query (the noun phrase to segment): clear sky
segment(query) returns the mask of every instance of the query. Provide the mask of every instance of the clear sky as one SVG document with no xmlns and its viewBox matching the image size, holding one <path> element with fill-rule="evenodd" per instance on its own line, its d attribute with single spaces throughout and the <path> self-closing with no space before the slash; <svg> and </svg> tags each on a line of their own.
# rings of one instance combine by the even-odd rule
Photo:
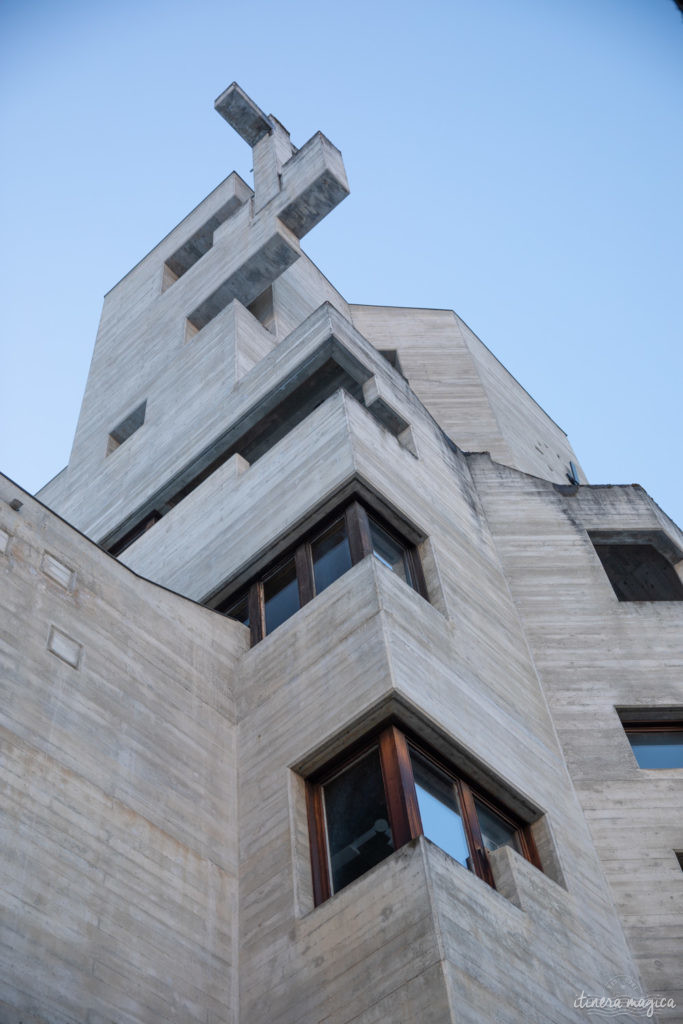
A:
<svg viewBox="0 0 683 1024">
<path fill-rule="evenodd" d="M 102 296 L 233 168 L 250 182 L 251 151 L 213 110 L 213 100 L 233 79 L 286 125 L 298 146 L 320 129 L 343 151 L 352 195 L 304 240 L 304 248 L 350 302 L 454 308 L 569 435 L 591 483 L 640 483 L 683 526 L 682 327 L 683 19 L 673 0 L 473 0 L 323 3 L 120 0 L 110 5 L 84 0 L 5 0 L 0 11 L 0 88 L 2 95 L 2 356 L 0 364 L 0 469 L 32 491 L 66 465 L 98 323 Z"/>
</svg>

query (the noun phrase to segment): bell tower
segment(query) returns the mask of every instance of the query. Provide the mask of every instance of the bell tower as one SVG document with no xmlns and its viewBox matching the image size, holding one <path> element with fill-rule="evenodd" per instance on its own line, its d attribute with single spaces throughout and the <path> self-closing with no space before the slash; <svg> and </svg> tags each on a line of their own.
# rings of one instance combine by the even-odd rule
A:
<svg viewBox="0 0 683 1024">
<path fill-rule="evenodd" d="M 305 254 L 300 242 L 349 192 L 341 153 L 319 132 L 298 149 L 277 117 L 265 114 L 235 82 L 216 99 L 216 110 L 253 150 L 254 188 L 233 171 L 107 294 L 69 465 L 34 498 L 0 477 L 0 564 L 8 624 L 1 627 L 2 723 L 10 815 L 3 834 L 0 920 L 11 921 L 0 949 L 0 1016 L 7 1005 L 13 1021 L 144 1024 L 377 1024 L 381 1021 L 574 1024 L 585 1016 L 577 1000 L 623 994 L 622 980 L 680 1002 L 681 934 L 666 926 L 680 884 L 683 705 L 681 671 L 683 535 L 639 486 L 589 486 L 567 437 L 452 310 L 349 304 Z"/>
</svg>

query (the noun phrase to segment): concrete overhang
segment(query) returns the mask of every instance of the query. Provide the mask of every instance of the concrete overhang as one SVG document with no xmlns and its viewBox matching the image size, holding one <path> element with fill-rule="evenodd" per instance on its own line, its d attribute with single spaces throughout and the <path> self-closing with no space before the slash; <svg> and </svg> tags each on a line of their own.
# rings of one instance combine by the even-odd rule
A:
<svg viewBox="0 0 683 1024">
<path fill-rule="evenodd" d="M 373 423 L 371 412 L 357 403 L 343 388 L 339 388 L 294 426 L 251 467 L 237 452 L 210 471 L 149 530 L 140 532 L 120 556 L 133 570 L 199 602 L 212 604 L 239 589 L 248 578 L 275 559 L 315 522 L 354 496 L 361 497 L 410 540 L 417 543 L 425 537 L 418 524 L 406 520 L 379 488 L 368 486 L 359 467 L 362 462 L 361 450 L 368 426 Z M 170 566 L 164 552 L 173 548 L 179 555 Z"/>
<path fill-rule="evenodd" d="M 651 545 L 669 562 L 674 566 L 683 559 L 683 550 L 677 542 L 662 529 L 629 529 L 611 530 L 589 529 L 588 533 L 593 543 L 604 545 L 622 545 L 626 544 L 641 545 Z"/>
<path fill-rule="evenodd" d="M 250 464 L 258 459 L 340 387 L 366 406 L 374 418 L 410 448 L 411 442 L 406 406 L 409 390 L 407 383 L 332 305 L 324 303 L 288 337 L 242 378 L 230 396 L 228 424 L 184 466 L 171 475 L 163 487 L 153 492 L 99 542 L 107 549 L 119 554 L 121 541 L 153 514 L 161 517 L 236 453 Z"/>
<path fill-rule="evenodd" d="M 272 225 L 272 229 L 262 241 L 253 248 L 246 258 L 241 260 L 229 276 L 188 314 L 187 320 L 197 331 L 203 328 L 236 298 L 246 307 L 299 258 L 301 252 L 296 236 L 276 218 Z M 220 229 L 213 236 L 218 237 Z"/>
</svg>

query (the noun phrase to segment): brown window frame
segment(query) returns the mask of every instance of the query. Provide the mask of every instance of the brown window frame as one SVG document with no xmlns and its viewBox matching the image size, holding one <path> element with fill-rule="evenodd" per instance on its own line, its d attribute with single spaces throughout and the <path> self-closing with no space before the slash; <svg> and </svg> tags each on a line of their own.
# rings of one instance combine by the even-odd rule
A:
<svg viewBox="0 0 683 1024">
<path fill-rule="evenodd" d="M 251 645 L 258 643 L 267 635 L 265 613 L 264 580 L 293 558 L 295 563 L 300 608 L 309 603 L 316 595 L 314 571 L 311 545 L 329 527 L 338 520 L 344 519 L 352 567 L 373 553 L 370 519 L 374 520 L 385 532 L 403 548 L 408 571 L 411 581 L 408 585 L 425 599 L 429 600 L 425 579 L 419 555 L 415 546 L 392 527 L 373 509 L 368 510 L 359 500 L 353 499 L 316 523 L 315 527 L 308 531 L 302 539 L 263 569 L 246 585 L 212 607 L 223 615 L 246 599 L 248 603 Z"/>
<path fill-rule="evenodd" d="M 633 722 L 627 721 L 622 723 L 624 730 L 627 734 L 630 732 L 683 732 L 683 721 L 646 721 Z"/>
<path fill-rule="evenodd" d="M 324 785 L 374 747 L 378 748 L 385 795 L 395 850 L 424 834 L 409 749 L 413 748 L 449 777 L 456 787 L 460 804 L 460 810 L 469 849 L 472 872 L 496 889 L 488 853 L 484 844 L 475 805 L 475 798 L 490 808 L 514 830 L 522 856 L 540 870 L 543 870 L 530 826 L 473 783 L 461 772 L 400 726 L 390 722 L 374 731 L 306 779 L 306 795 L 314 900 L 316 906 L 333 896 L 330 873 L 323 793 Z"/>
</svg>

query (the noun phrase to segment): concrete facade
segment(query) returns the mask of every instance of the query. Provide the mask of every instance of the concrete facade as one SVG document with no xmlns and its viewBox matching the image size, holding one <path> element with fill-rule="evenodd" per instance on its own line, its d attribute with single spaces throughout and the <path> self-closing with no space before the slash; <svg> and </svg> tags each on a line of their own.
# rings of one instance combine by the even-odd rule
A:
<svg viewBox="0 0 683 1024">
<path fill-rule="evenodd" d="M 660 996 L 669 1002 L 653 1019 L 683 1021 L 683 874 L 675 852 L 683 850 L 683 769 L 638 769 L 622 723 L 627 715 L 683 721 L 683 601 L 618 601 L 590 537 L 655 544 L 683 579 L 683 535 L 639 487 L 589 487 L 567 438 L 454 312 L 349 305 L 303 253 L 298 240 L 349 193 L 340 152 L 319 133 L 297 151 L 284 127 L 233 85 L 216 100 L 216 109 L 253 149 L 255 190 L 233 173 L 107 295 L 69 465 L 33 499 L 3 477 L 0 493 L 0 569 L 5 577 L 2 626 L 4 787 L 0 1020 L 20 1024 L 149 1024 L 156 1021 L 259 1024 L 377 1024 L 384 1021 L 560 1024 L 599 1019 L 581 997 Z M 316 906 L 306 785 L 327 763 L 391 720 L 511 816 L 534 838 L 541 869 L 507 844 L 488 853 L 492 886 L 420 834 Z M 329 512 L 356 498 L 415 550 L 424 574 L 424 596 L 369 553 L 262 639 L 251 644 L 249 627 L 211 609 L 300 545 Z M 642 1005 L 618 1019 L 647 1019 Z"/>
</svg>

